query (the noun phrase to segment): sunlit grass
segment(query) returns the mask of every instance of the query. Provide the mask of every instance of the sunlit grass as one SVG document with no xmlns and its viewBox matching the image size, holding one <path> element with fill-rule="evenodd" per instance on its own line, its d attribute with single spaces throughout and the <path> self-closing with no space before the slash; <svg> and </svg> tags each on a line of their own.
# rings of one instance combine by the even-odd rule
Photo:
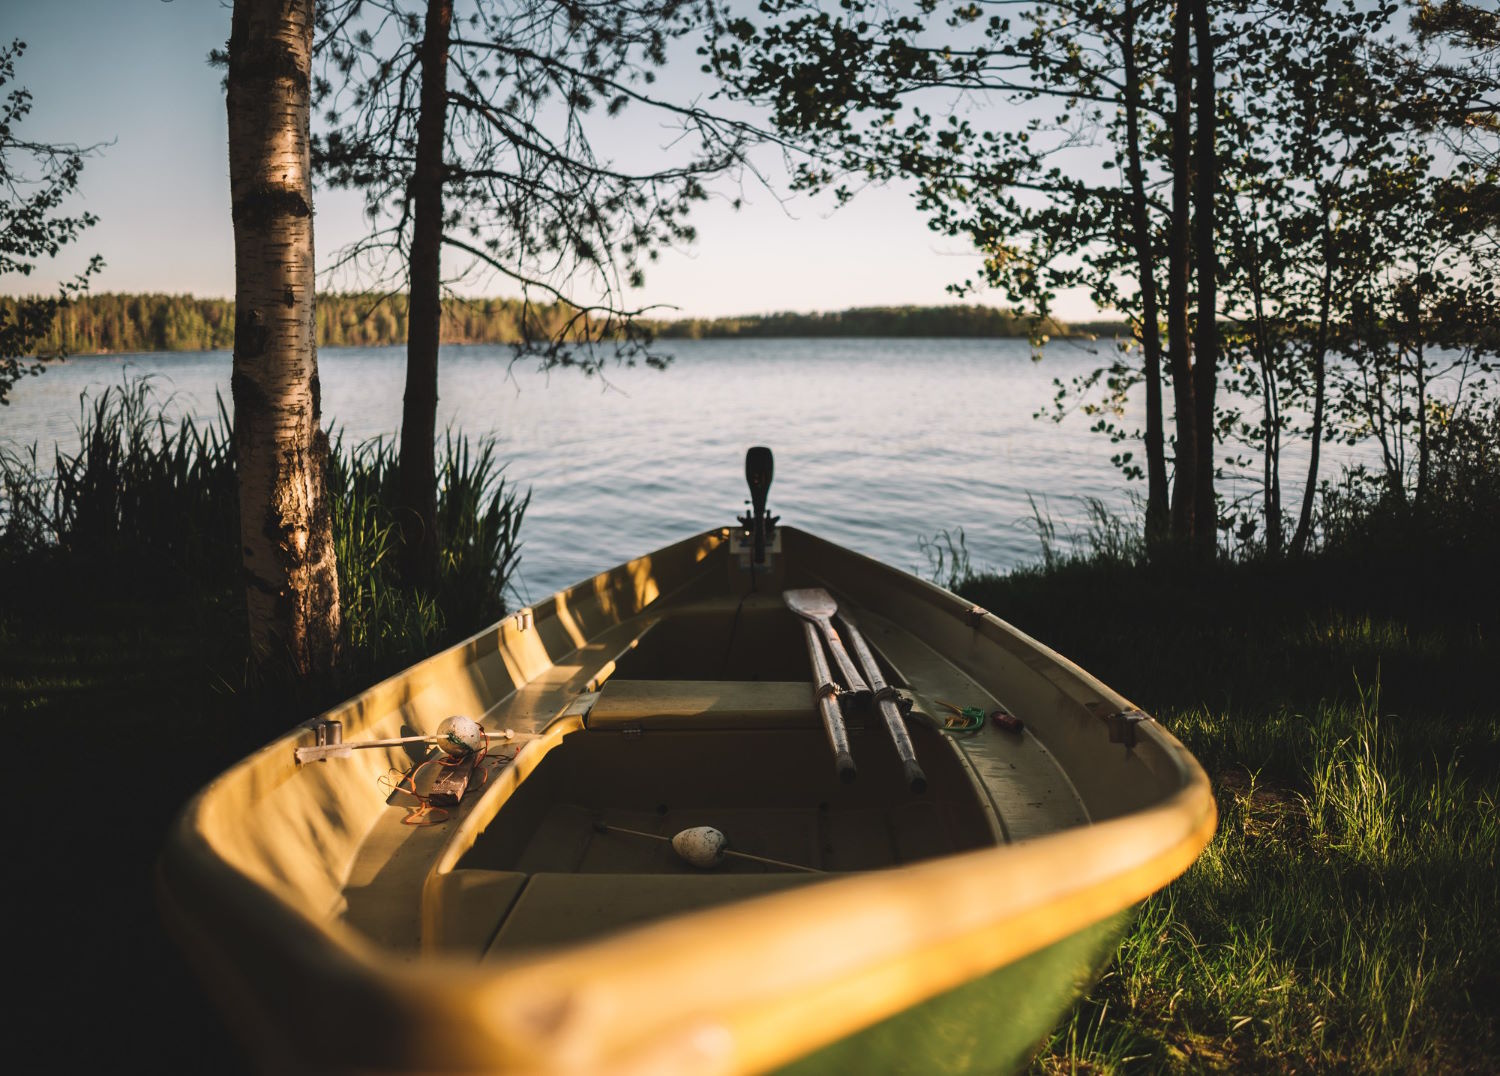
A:
<svg viewBox="0 0 1500 1076">
<path fill-rule="evenodd" d="M 1104 978 L 1056 1031 L 1033 1065 L 1040 1072 L 1275 1071 L 1490 1071 L 1500 1048 L 1494 1009 L 1500 963 L 1497 799 L 1500 795 L 1500 700 L 1492 693 L 1494 613 L 1459 577 L 1439 593 L 1390 572 L 1376 589 L 1331 557 L 1313 562 L 1226 564 L 1171 574 L 1118 558 L 1061 560 L 1049 570 L 967 581 L 963 593 L 1074 658 L 1155 714 L 1206 765 L 1219 802 L 1219 831 L 1196 865 L 1145 904 Z"/>
<path fill-rule="evenodd" d="M 1493 1027 L 1475 995 L 1500 954 L 1491 929 L 1496 909 L 1494 792 L 1456 774 L 1453 763 L 1404 767 L 1382 725 L 1385 720 L 1371 692 L 1365 706 L 1324 706 L 1303 724 L 1297 748 L 1307 760 L 1298 789 L 1263 783 L 1252 771 L 1217 774 L 1220 830 L 1198 863 L 1166 890 L 1147 901 L 1105 978 L 1058 1031 L 1036 1063 L 1041 1071 L 1125 1072 L 1215 1068 L 1338 1071 L 1482 1070 L 1494 1047 Z M 1200 712 L 1175 727 L 1199 742 L 1218 736 L 1222 722 Z"/>
</svg>

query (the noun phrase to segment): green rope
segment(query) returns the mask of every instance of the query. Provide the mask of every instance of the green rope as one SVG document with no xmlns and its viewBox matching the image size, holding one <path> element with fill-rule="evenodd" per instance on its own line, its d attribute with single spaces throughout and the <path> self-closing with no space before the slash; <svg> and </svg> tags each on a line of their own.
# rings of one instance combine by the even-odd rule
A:
<svg viewBox="0 0 1500 1076">
<path fill-rule="evenodd" d="M 978 731 L 983 728 L 987 714 L 984 709 L 977 707 L 961 707 L 956 715 L 965 718 L 964 724 L 943 725 L 941 731 L 950 734 L 964 734 Z"/>
</svg>

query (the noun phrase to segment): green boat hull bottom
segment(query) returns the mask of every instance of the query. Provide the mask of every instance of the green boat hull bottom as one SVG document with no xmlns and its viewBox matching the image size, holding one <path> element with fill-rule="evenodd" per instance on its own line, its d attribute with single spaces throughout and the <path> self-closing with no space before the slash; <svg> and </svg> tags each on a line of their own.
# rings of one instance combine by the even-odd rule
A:
<svg viewBox="0 0 1500 1076">
<path fill-rule="evenodd" d="M 1123 911 L 983 977 L 924 1002 L 776 1070 L 782 1076 L 822 1076 L 826 1074 L 896 1072 L 929 1073 L 935 1076 L 950 1073 L 1001 1073 L 1022 1070 L 1051 1033 L 1059 1018 L 1103 973 L 1132 917 Z"/>
</svg>

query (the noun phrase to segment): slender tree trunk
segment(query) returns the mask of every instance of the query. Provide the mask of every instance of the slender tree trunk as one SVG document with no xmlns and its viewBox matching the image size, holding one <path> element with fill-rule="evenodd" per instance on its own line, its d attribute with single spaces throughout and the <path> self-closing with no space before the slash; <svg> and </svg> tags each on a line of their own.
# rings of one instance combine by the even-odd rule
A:
<svg viewBox="0 0 1500 1076">
<path fill-rule="evenodd" d="M 1428 418 L 1428 372 L 1425 360 L 1425 348 L 1419 334 L 1414 349 L 1415 364 L 1414 375 L 1417 393 L 1418 433 L 1418 459 L 1417 480 L 1414 502 L 1419 509 L 1425 505 L 1430 465 L 1430 432 Z M 1415 329 L 1416 334 L 1422 333 L 1419 311 Z"/>
<path fill-rule="evenodd" d="M 1195 149 L 1195 212 L 1194 221 L 1198 291 L 1194 375 L 1194 399 L 1196 410 L 1197 452 L 1194 539 L 1200 553 L 1211 557 L 1217 549 L 1218 533 L 1217 507 L 1214 484 L 1215 414 L 1219 344 L 1217 316 L 1218 250 L 1216 244 L 1216 197 L 1217 179 L 1215 59 L 1208 0 L 1191 0 L 1197 51 L 1195 78 L 1197 122 Z"/>
<path fill-rule="evenodd" d="M 252 654 L 258 666 L 285 664 L 303 678 L 330 670 L 336 658 L 340 626 L 339 592 L 325 473 L 329 441 L 320 427 L 320 395 L 315 346 L 315 273 L 309 150 L 310 65 L 313 30 L 313 0 L 235 0 L 228 53 L 227 102 L 236 277 L 236 324 L 231 385 L 243 555 Z"/>
<path fill-rule="evenodd" d="M 429 591 L 436 580 L 437 564 L 435 444 L 441 311 L 441 279 L 440 258 L 443 224 L 443 159 L 447 111 L 447 69 L 453 0 L 429 0 L 421 52 L 421 84 L 416 155 L 411 193 L 413 204 L 413 228 L 409 272 L 410 290 L 406 379 L 401 436 L 397 514 L 402 536 L 400 567 L 405 583 Z"/>
<path fill-rule="evenodd" d="M 1153 250 L 1141 155 L 1139 120 L 1141 90 L 1135 52 L 1136 11 L 1133 0 L 1125 0 L 1122 44 L 1124 67 L 1129 192 L 1133 239 L 1137 257 L 1142 310 L 1141 335 L 1145 369 L 1146 397 L 1145 451 L 1147 460 L 1148 492 L 1146 510 L 1146 538 L 1152 546 L 1167 535 L 1169 524 L 1168 484 L 1165 461 L 1164 428 L 1161 377 L 1161 342 Z"/>
<path fill-rule="evenodd" d="M 1310 537 L 1312 513 L 1318 474 L 1326 395 L 1326 360 L 1334 274 L 1331 211 L 1325 195 L 1323 202 L 1323 249 L 1324 271 L 1320 289 L 1319 324 L 1314 343 L 1314 408 L 1308 471 L 1297 525 L 1292 542 L 1292 554 L 1299 555 L 1306 550 Z"/>
<path fill-rule="evenodd" d="M 1195 500 L 1199 486 L 1196 473 L 1199 456 L 1188 312 L 1191 259 L 1189 236 L 1191 168 L 1191 90 L 1189 0 L 1177 0 L 1170 63 L 1175 99 L 1171 123 L 1172 207 L 1168 238 L 1168 294 L 1167 327 L 1171 374 L 1173 382 L 1176 435 L 1171 513 L 1173 538 L 1180 542 L 1191 540 L 1196 519 Z"/>
<path fill-rule="evenodd" d="M 1264 366 L 1263 381 L 1266 401 L 1265 416 L 1265 471 L 1264 480 L 1266 549 L 1271 556 L 1278 556 L 1282 553 L 1285 541 L 1282 514 L 1280 475 L 1280 431 L 1279 384 L 1273 360 L 1268 356 Z"/>
<path fill-rule="evenodd" d="M 1251 276 L 1252 300 L 1254 315 L 1253 348 L 1260 375 L 1263 404 L 1263 487 L 1266 545 L 1267 552 L 1273 556 L 1280 555 L 1283 541 L 1279 478 L 1279 430 L 1280 426 L 1279 387 L 1267 332 L 1263 293 L 1260 275 L 1258 237 L 1256 237 L 1256 252 L 1252 255 Z"/>
</svg>

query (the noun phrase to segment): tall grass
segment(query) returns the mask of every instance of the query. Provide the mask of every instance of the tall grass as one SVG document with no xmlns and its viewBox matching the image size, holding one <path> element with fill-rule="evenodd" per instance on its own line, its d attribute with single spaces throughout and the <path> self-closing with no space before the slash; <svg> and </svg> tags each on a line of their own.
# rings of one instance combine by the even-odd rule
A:
<svg viewBox="0 0 1500 1076">
<path fill-rule="evenodd" d="M 930 538 L 918 537 L 919 551 L 927 561 L 927 579 L 950 590 L 955 590 L 965 582 L 975 577 L 963 527 L 959 526 L 950 530 L 943 528 Z"/>
<path fill-rule="evenodd" d="M 1143 525 L 1128 517 L 1114 512 L 1098 497 L 1084 497 L 1085 520 L 1082 529 L 1068 527 L 1060 533 L 1045 499 L 1040 506 L 1028 491 L 1027 498 L 1032 514 L 1030 522 L 1038 541 L 1044 570 L 1051 571 L 1073 561 L 1107 562 L 1125 564 L 1140 563 L 1147 554 Z M 1141 505 L 1137 504 L 1137 516 L 1142 516 Z"/>
<path fill-rule="evenodd" d="M 216 421 L 205 425 L 165 417 L 170 401 L 159 397 L 148 379 L 135 379 L 81 400 L 78 450 L 56 450 L 47 467 L 35 446 L 24 452 L 0 451 L 0 558 L 65 558 L 70 571 L 86 572 L 113 589 L 168 587 L 213 599 L 242 630 L 244 616 L 233 611 L 241 599 L 237 492 L 231 419 L 221 398 Z M 400 585 L 395 562 L 396 527 L 391 513 L 397 462 L 396 442 L 379 439 L 348 447 L 335 435 L 327 463 L 344 625 L 346 673 L 357 677 L 388 669 L 393 661 L 412 658 L 482 627 L 504 613 L 507 588 L 521 556 L 520 528 L 530 499 L 507 481 L 493 439 L 476 442 L 446 434 L 439 461 L 438 521 L 440 562 L 437 586 L 431 594 L 416 593 Z"/>
<path fill-rule="evenodd" d="M 380 667 L 393 657 L 428 652 L 440 643 L 461 637 L 504 615 L 508 583 L 520 560 L 520 529 L 531 493 L 519 494 L 506 480 L 492 440 L 481 441 L 477 447 L 450 432 L 445 435 L 438 471 L 439 564 L 436 590 L 430 596 L 402 587 L 395 562 L 400 531 L 388 506 L 394 501 L 399 456 L 396 441 L 377 438 L 346 449 L 338 436 L 331 444 L 328 487 L 334 504 L 333 525 L 350 659 Z"/>
<path fill-rule="evenodd" d="M 158 398 L 149 380 L 141 377 L 80 401 L 79 449 L 71 454 L 55 448 L 50 466 L 42 466 L 35 444 L 23 454 L 0 449 L 0 547 L 11 555 L 55 551 L 102 568 L 128 564 L 138 571 L 170 566 L 195 580 L 227 576 L 237 561 L 237 506 L 229 419 L 220 400 L 218 422 L 201 427 L 189 419 L 174 423 L 164 416 L 170 401 Z"/>
<path fill-rule="evenodd" d="M 1481 523 L 1487 501 L 1470 482 L 1465 497 L 1428 506 L 1445 518 L 1427 548 L 1412 509 L 1401 509 L 1402 528 L 1382 528 L 1391 504 L 1337 502 L 1320 550 L 1301 559 L 1270 558 L 1250 550 L 1208 564 L 1150 558 L 1126 528 L 1095 523 L 1086 533 L 1060 537 L 1038 510 L 1042 564 L 1004 576 L 977 576 L 960 583 L 960 592 L 1073 658 L 1155 714 L 1205 764 L 1219 800 L 1220 827 L 1204 855 L 1176 882 L 1144 903 L 1109 972 L 1059 1028 L 1033 1064 L 1038 1072 L 1348 1071 L 1489 1072 L 1500 1053 L 1500 932 L 1500 815 L 1500 716 L 1493 689 L 1500 607 L 1494 600 L 1493 538 Z"/>
<path fill-rule="evenodd" d="M 1491 783 L 1461 774 L 1455 761 L 1412 758 L 1386 729 L 1400 718 L 1382 711 L 1374 688 L 1352 704 L 1324 704 L 1290 726 L 1297 730 L 1298 772 L 1273 777 L 1244 768 L 1217 773 L 1220 829 L 1202 858 L 1181 879 L 1146 903 L 1106 977 L 1037 1059 L 1041 1071 L 1187 1071 L 1209 1069 L 1348 1071 L 1484 1071 L 1497 1045 L 1493 1015 L 1485 1007 L 1500 946 L 1489 928 L 1497 911 L 1495 847 L 1500 846 Z M 1174 730 L 1199 750 L 1244 720 L 1202 710 L 1167 717 Z M 1268 742 L 1242 756 L 1249 762 L 1276 754 Z"/>
</svg>

